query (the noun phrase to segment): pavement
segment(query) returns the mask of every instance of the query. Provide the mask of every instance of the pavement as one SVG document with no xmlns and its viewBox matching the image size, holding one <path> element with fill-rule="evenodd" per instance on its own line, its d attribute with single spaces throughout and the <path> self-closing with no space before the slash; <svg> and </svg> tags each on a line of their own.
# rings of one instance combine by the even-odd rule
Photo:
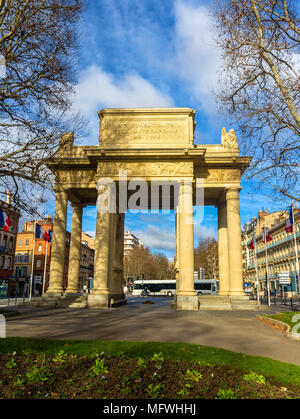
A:
<svg viewBox="0 0 300 419">
<path fill-rule="evenodd" d="M 22 315 L 7 318 L 6 337 L 16 336 L 36 338 L 94 340 L 113 340 L 179 342 L 193 343 L 221 348 L 242 353 L 267 357 L 281 361 L 300 365 L 300 342 L 286 337 L 283 332 L 257 319 L 256 315 L 260 312 L 244 311 L 177 311 L 172 309 L 170 305 L 172 299 L 165 297 L 149 297 L 145 298 L 129 296 L 127 305 L 107 310 L 56 308 L 10 307 L 11 311 L 17 309 Z M 273 311 L 284 311 L 284 309 L 277 307 Z M 146 301 L 151 301 L 155 304 L 141 304 Z"/>
</svg>

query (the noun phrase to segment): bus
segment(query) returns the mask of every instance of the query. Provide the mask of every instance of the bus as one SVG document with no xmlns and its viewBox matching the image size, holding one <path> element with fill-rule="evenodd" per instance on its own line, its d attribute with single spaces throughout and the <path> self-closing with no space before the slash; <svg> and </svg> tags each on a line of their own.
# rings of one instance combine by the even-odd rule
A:
<svg viewBox="0 0 300 419">
<path fill-rule="evenodd" d="M 148 295 L 161 295 L 170 297 L 174 295 L 176 291 L 176 280 L 136 280 L 134 283 L 132 294 L 133 295 L 139 296 L 143 294 L 143 292 Z M 218 292 L 218 282 L 220 281 L 207 279 L 205 280 L 194 280 L 194 287 L 197 295 L 216 295 Z"/>
</svg>

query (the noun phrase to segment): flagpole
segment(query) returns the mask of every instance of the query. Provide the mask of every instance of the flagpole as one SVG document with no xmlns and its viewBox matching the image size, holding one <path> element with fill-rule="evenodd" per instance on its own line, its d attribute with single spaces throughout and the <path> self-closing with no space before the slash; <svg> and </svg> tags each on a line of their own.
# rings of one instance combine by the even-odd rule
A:
<svg viewBox="0 0 300 419">
<path fill-rule="evenodd" d="M 255 265 L 256 275 L 257 291 L 257 301 L 259 304 L 259 285 L 258 270 L 257 260 L 257 256 L 256 245 L 255 248 Z"/>
<path fill-rule="evenodd" d="M 295 249 L 296 267 L 296 282 L 298 278 L 298 295 L 300 292 L 300 285 L 299 268 L 299 264 L 298 251 L 295 227 L 295 222 L 294 217 L 293 206 L 291 206 L 292 216 L 293 222 L 293 226 L 294 244 Z"/>
<path fill-rule="evenodd" d="M 268 269 L 268 254 L 267 250 L 268 248 L 267 235 L 266 230 L 264 225 L 264 231 L 265 249 L 266 267 L 267 286 L 268 299 L 268 303 L 269 307 L 271 305 L 270 296 L 269 276 Z"/>
<path fill-rule="evenodd" d="M 34 261 L 35 245 L 36 227 L 36 220 L 34 223 L 34 231 L 33 229 L 34 235 L 33 240 L 32 257 L 31 272 L 30 289 L 30 294 L 29 299 L 31 302 L 32 298 L 32 294 L 33 282 L 33 277 Z"/>
<path fill-rule="evenodd" d="M 44 294 L 45 286 L 46 275 L 47 263 L 47 259 L 48 243 L 49 243 L 47 239 L 46 244 L 46 251 L 44 265 L 43 283 L 42 288 L 42 295 Z"/>
</svg>

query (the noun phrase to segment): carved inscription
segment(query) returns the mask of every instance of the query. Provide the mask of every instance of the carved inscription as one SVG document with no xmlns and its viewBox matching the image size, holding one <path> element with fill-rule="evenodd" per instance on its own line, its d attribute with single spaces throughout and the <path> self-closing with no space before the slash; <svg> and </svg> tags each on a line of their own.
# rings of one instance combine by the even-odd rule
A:
<svg viewBox="0 0 300 419">
<path fill-rule="evenodd" d="M 166 142 L 169 144 L 188 143 L 189 139 L 188 123 L 188 119 L 185 118 L 169 119 L 148 118 L 144 119 L 117 119 L 104 118 L 101 124 L 100 135 L 100 141 L 106 144 L 110 144 L 112 145 L 122 143 L 130 146 L 139 143 L 137 144 L 149 145 L 154 144 L 158 146 L 166 146 Z"/>
</svg>

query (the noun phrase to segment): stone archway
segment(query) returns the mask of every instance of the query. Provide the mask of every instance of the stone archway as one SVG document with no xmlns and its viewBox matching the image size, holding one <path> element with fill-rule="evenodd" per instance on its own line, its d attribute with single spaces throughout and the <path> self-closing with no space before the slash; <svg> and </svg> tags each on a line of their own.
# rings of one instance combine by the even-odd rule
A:
<svg viewBox="0 0 300 419">
<path fill-rule="evenodd" d="M 55 175 L 56 202 L 50 272 L 50 285 L 45 298 L 61 297 L 64 260 L 64 242 L 66 227 L 67 204 L 70 200 L 73 207 L 72 234 L 70 256 L 72 263 L 66 295 L 74 295 L 79 291 L 76 287 L 79 268 L 82 209 L 84 205 L 94 205 L 102 199 L 114 203 L 112 212 L 97 212 L 94 288 L 86 303 L 88 307 L 106 308 L 124 301 L 121 285 L 123 270 L 123 257 L 124 215 L 131 191 L 128 185 L 135 179 L 141 179 L 149 186 L 152 182 L 167 183 L 175 183 L 178 187 L 178 199 L 172 203 L 177 213 L 176 220 L 176 261 L 178 285 L 176 293 L 176 306 L 178 310 L 199 310 L 199 299 L 194 290 L 194 277 L 192 208 L 197 202 L 197 183 L 199 178 L 204 189 L 203 205 L 216 205 L 218 210 L 219 260 L 220 297 L 232 299 L 236 298 L 239 303 L 249 301 L 243 290 L 241 232 L 239 206 L 239 196 L 241 176 L 252 158 L 239 156 L 238 143 L 233 129 L 228 133 L 223 128 L 220 145 L 194 145 L 195 111 L 189 108 L 159 108 L 157 109 L 105 109 L 99 112 L 100 123 L 99 146 L 74 146 L 74 137 L 72 133 L 63 135 L 57 158 L 48 165 Z M 104 179 L 105 187 L 99 189 L 99 181 Z M 147 193 L 150 200 L 153 194 L 150 186 Z"/>
</svg>

